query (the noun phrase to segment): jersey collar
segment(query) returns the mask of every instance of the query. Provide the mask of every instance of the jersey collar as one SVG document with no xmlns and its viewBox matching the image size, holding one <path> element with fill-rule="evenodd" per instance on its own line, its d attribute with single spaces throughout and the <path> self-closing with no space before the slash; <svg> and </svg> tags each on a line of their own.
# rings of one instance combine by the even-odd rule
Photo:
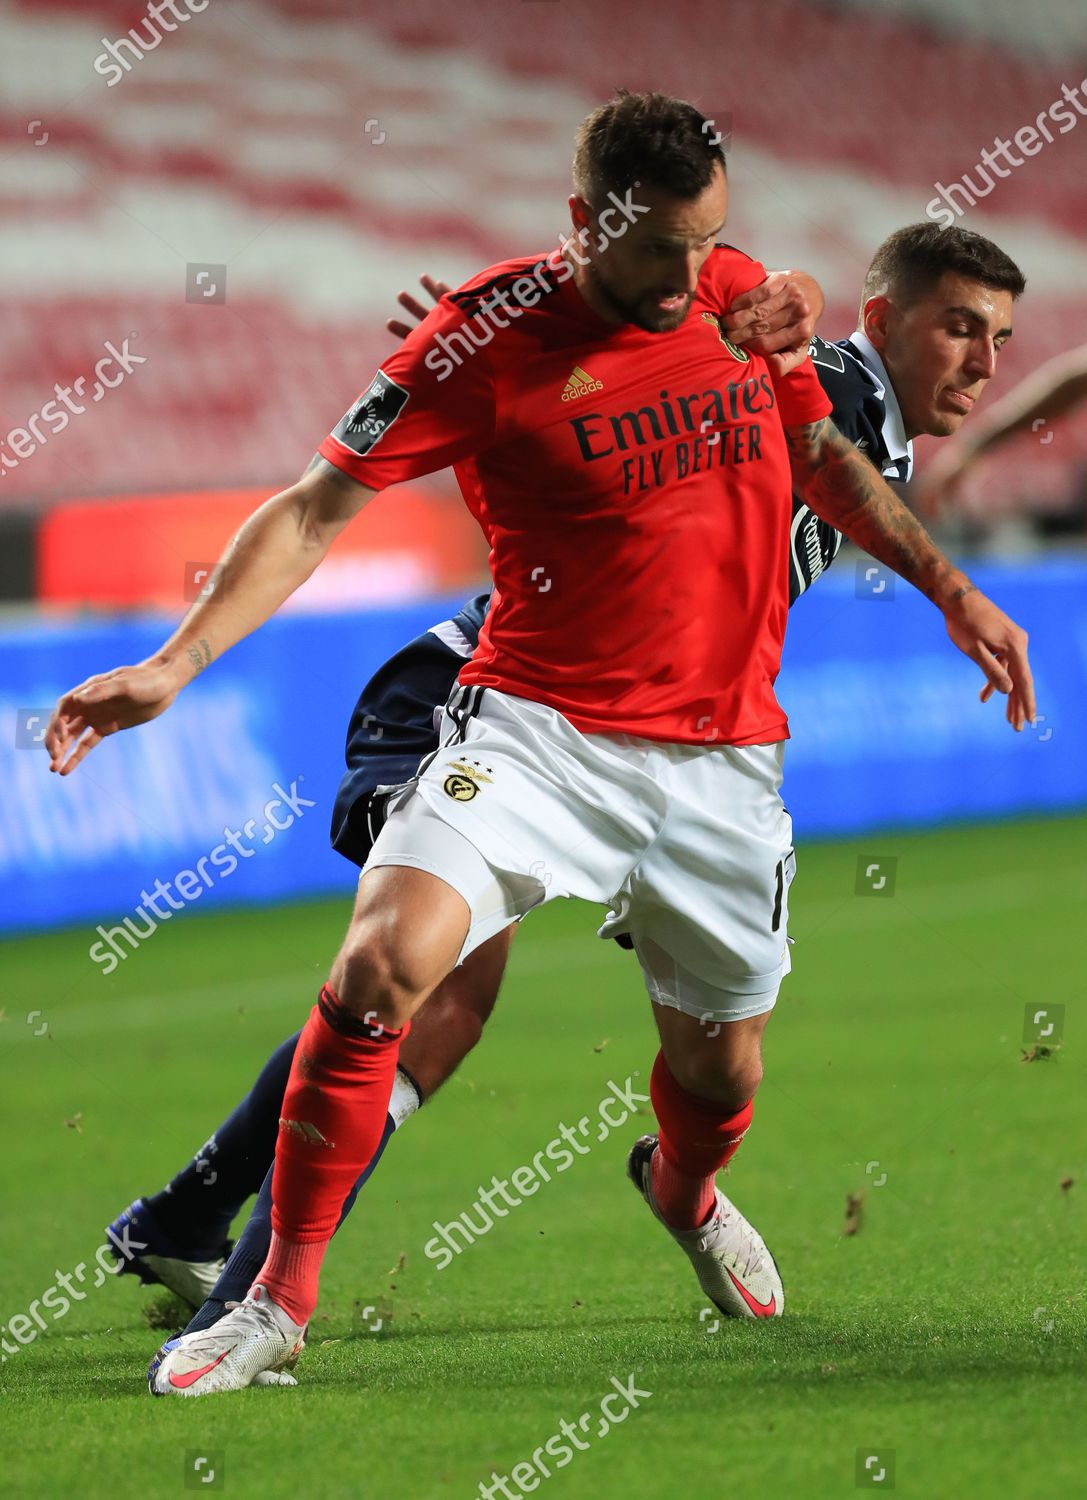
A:
<svg viewBox="0 0 1087 1500">
<path fill-rule="evenodd" d="M 890 461 L 905 467 L 901 477 L 907 480 L 912 476 L 913 458 L 912 442 L 907 440 L 901 410 L 888 374 L 879 353 L 863 331 L 858 330 L 850 335 L 848 342 L 857 352 L 878 386 L 880 399 L 884 402 L 884 419 L 882 429 L 882 437 Z"/>
</svg>

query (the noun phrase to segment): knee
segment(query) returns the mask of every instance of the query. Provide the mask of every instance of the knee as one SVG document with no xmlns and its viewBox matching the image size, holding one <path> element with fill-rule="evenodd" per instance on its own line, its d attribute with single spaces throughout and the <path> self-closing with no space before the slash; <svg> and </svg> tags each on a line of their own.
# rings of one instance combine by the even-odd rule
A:
<svg viewBox="0 0 1087 1500">
<path fill-rule="evenodd" d="M 356 922 L 349 931 L 331 972 L 331 983 L 343 1005 L 359 1017 L 395 1029 L 406 1023 L 425 997 L 429 987 L 410 958 L 410 948 L 396 941 L 395 935 L 380 923 Z"/>
<path fill-rule="evenodd" d="M 680 1072 L 673 1067 L 673 1074 L 685 1091 L 698 1099 L 703 1099 L 735 1113 L 744 1107 L 755 1095 L 764 1074 L 760 1054 L 755 1050 L 736 1057 L 718 1055 L 711 1053 L 696 1053 L 684 1059 Z"/>
</svg>

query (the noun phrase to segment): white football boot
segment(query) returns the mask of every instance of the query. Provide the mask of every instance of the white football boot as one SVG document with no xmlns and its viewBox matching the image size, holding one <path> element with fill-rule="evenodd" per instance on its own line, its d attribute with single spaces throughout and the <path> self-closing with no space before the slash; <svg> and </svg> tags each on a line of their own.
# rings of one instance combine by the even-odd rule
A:
<svg viewBox="0 0 1087 1500">
<path fill-rule="evenodd" d="M 209 1328 L 166 1341 L 148 1369 L 148 1384 L 151 1395 L 198 1396 L 240 1389 L 253 1385 L 297 1385 L 291 1370 L 304 1345 L 305 1326 L 294 1323 L 285 1311 L 271 1301 L 265 1288 L 255 1284 L 248 1296 Z"/>
<path fill-rule="evenodd" d="M 657 1206 L 652 1189 L 651 1161 L 658 1146 L 657 1136 L 644 1136 L 635 1143 L 628 1156 L 628 1175 L 648 1205 L 690 1259 L 703 1292 L 724 1316 L 742 1318 L 781 1316 L 784 1306 L 784 1291 L 776 1263 L 760 1235 L 718 1188 L 714 1211 L 706 1223 L 692 1230 L 676 1229 L 666 1223 Z"/>
<path fill-rule="evenodd" d="M 200 1258 L 194 1258 L 194 1252 L 175 1243 L 158 1226 L 145 1200 L 141 1198 L 130 1205 L 106 1229 L 110 1252 L 117 1265 L 117 1274 L 136 1274 L 143 1285 L 160 1284 L 197 1310 L 210 1295 L 222 1273 L 233 1244 L 228 1240 Z"/>
</svg>

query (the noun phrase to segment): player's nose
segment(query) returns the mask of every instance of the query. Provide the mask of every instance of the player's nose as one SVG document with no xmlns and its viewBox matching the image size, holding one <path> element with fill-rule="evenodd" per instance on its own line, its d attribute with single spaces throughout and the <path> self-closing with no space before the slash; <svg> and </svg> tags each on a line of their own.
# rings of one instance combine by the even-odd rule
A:
<svg viewBox="0 0 1087 1500">
<path fill-rule="evenodd" d="M 991 339 L 979 339 L 972 343 L 965 367 L 974 378 L 985 380 L 992 378 L 996 365 L 996 347 Z"/>
</svg>

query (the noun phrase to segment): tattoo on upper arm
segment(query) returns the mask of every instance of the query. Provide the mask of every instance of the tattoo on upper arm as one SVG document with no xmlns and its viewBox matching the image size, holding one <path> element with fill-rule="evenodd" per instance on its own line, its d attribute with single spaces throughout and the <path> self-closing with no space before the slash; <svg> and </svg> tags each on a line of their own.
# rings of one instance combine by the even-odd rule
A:
<svg viewBox="0 0 1087 1500">
<path fill-rule="evenodd" d="M 206 639 L 201 637 L 197 644 L 187 646 L 187 656 L 194 669 L 194 675 L 199 675 L 210 663 L 212 659 L 212 651 Z"/>
</svg>

